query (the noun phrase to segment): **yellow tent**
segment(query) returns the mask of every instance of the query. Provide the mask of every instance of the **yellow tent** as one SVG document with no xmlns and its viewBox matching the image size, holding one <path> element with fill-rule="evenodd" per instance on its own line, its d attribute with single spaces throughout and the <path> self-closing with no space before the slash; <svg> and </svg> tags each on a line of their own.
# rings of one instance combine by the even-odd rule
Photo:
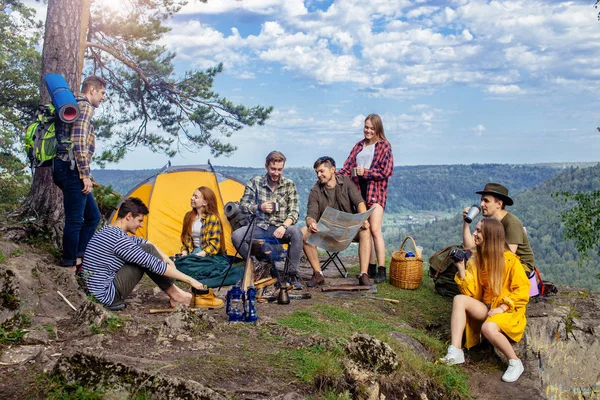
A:
<svg viewBox="0 0 600 400">
<path fill-rule="evenodd" d="M 228 255 L 234 256 L 236 252 L 231 240 L 231 227 L 223 212 L 224 205 L 230 201 L 239 201 L 244 192 L 245 184 L 231 177 L 225 176 L 214 171 L 210 164 L 195 166 L 167 166 L 155 175 L 145 180 L 124 196 L 123 200 L 129 197 L 138 197 L 147 205 L 150 211 L 149 215 L 145 218 L 143 226 L 135 234 L 150 241 L 168 255 L 172 255 L 180 252 L 181 246 L 180 238 L 183 220 L 185 213 L 191 210 L 190 199 L 194 191 L 201 186 L 209 187 L 215 192 L 218 202 L 220 216 L 223 224 L 227 250 Z M 116 219 L 116 211 L 110 218 L 111 222 Z"/>
</svg>

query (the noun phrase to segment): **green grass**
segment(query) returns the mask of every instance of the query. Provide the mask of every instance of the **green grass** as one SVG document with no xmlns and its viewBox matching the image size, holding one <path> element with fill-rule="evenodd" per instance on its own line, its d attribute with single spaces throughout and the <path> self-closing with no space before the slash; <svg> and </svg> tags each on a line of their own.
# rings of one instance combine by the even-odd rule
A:
<svg viewBox="0 0 600 400">
<path fill-rule="evenodd" d="M 47 324 L 49 325 L 42 325 L 41 328 L 47 331 L 50 339 L 56 339 L 56 335 L 55 326 L 51 324 Z"/>
<path fill-rule="evenodd" d="M 106 333 L 110 333 L 110 334 L 114 333 L 119 329 L 123 327 L 126 321 L 121 317 L 117 315 L 112 314 L 101 323 L 100 325 L 96 324 L 91 325 L 92 332 L 95 334 Z"/>
<path fill-rule="evenodd" d="M 322 304 L 316 304 L 305 310 L 297 311 L 278 319 L 278 323 L 308 335 L 318 335 L 335 343 L 345 343 L 355 333 L 365 333 L 385 342 L 395 350 L 399 359 L 399 373 L 408 374 L 414 382 L 432 381 L 447 391 L 448 397 L 469 398 L 468 377 L 458 366 L 451 367 L 426 361 L 403 346 L 390 336 L 390 332 L 397 331 L 409 335 L 420 342 L 436 356 L 442 354 L 446 347 L 445 338 L 440 329 L 431 331 L 426 329 L 432 325 L 448 330 L 451 311 L 451 300 L 441 297 L 433 292 L 431 283 L 424 281 L 420 288 L 413 290 L 403 290 L 387 284 L 379 284 L 376 296 L 396 299 L 400 301 L 398 305 L 358 298 L 352 302 L 352 307 Z M 335 387 L 339 371 L 343 372 L 339 363 L 343 355 L 343 351 L 336 349 L 313 348 L 281 351 L 277 355 L 286 360 L 290 369 L 304 382 L 318 385 L 322 382 L 328 382 L 330 386 L 319 387 L 320 391 L 329 390 L 329 398 L 343 398 L 343 388 Z"/>
<path fill-rule="evenodd" d="M 76 383 L 70 384 L 66 382 L 59 376 L 51 374 L 42 374 L 37 377 L 34 387 L 29 388 L 30 392 L 35 392 L 40 398 L 42 395 L 48 400 L 99 400 L 103 398 L 105 392 L 95 389 L 87 388 Z"/>
<path fill-rule="evenodd" d="M 6 257 L 2 251 L 0 249 L 0 263 L 6 263 Z"/>
<path fill-rule="evenodd" d="M 0 344 L 20 343 L 23 338 L 25 333 L 21 328 L 17 328 L 12 330 L 6 330 L 0 326 Z"/>
<path fill-rule="evenodd" d="M 24 254 L 24 251 L 21 249 L 16 249 L 11 252 L 10 255 L 11 258 L 20 256 Z"/>
<path fill-rule="evenodd" d="M 342 349 L 339 346 L 329 350 L 320 345 L 316 345 L 308 348 L 300 349 L 283 349 L 277 352 L 270 361 L 280 368 L 288 370 L 303 382 L 311 385 L 322 391 L 325 390 L 332 390 L 338 387 L 344 378 L 344 371 L 341 362 L 344 356 Z"/>
</svg>

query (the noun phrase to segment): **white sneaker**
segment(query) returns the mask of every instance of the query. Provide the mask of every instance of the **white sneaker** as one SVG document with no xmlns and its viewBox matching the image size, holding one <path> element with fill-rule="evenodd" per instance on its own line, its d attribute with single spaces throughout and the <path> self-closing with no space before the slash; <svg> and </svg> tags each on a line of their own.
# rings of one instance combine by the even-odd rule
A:
<svg viewBox="0 0 600 400">
<path fill-rule="evenodd" d="M 443 363 L 449 365 L 461 364 L 465 362 L 464 354 L 463 350 L 456 347 L 452 345 L 449 345 L 447 353 L 445 357 L 438 359 Z"/>
<path fill-rule="evenodd" d="M 512 359 L 508 361 L 508 367 L 502 377 L 502 381 L 507 382 L 515 382 L 521 375 L 524 371 L 523 365 L 520 359 Z"/>
</svg>

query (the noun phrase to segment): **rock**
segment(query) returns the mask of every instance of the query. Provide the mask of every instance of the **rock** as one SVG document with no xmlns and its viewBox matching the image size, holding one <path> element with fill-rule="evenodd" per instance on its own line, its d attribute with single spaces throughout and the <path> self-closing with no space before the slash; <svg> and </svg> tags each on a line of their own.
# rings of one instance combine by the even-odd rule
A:
<svg viewBox="0 0 600 400">
<path fill-rule="evenodd" d="M 187 399 L 218 400 L 227 400 L 226 397 L 197 382 L 178 378 L 165 377 L 160 374 L 150 373 L 134 367 L 127 366 L 119 362 L 115 362 L 105 358 L 79 352 L 71 356 L 61 356 L 57 363 L 54 372 L 63 377 L 67 383 L 76 383 L 89 388 L 112 388 L 114 393 L 137 392 L 143 390 L 151 395 L 150 398 L 166 398 L 172 400 Z"/>
<path fill-rule="evenodd" d="M 390 374 L 398 367 L 398 359 L 397 355 L 389 345 L 370 336 L 365 334 L 354 334 L 350 339 L 350 343 L 346 345 L 345 351 L 351 359 L 362 367 L 379 374 Z"/>
<path fill-rule="evenodd" d="M 347 359 L 343 361 L 345 377 L 347 382 L 354 385 L 369 381 L 373 379 L 374 375 L 372 371 L 363 368 L 353 361 L 354 360 Z"/>
<path fill-rule="evenodd" d="M 377 381 L 365 383 L 358 385 L 355 389 L 355 394 L 354 399 L 359 400 L 384 400 L 386 396 L 380 393 L 380 387 Z"/>
<path fill-rule="evenodd" d="M 41 354 L 43 350 L 43 346 L 20 346 L 16 347 L 10 348 L 4 352 L 0 358 L 0 362 L 3 365 L 14 365 L 24 363 L 37 358 Z"/>
<path fill-rule="evenodd" d="M 417 355 L 429 361 L 434 362 L 436 356 L 426 349 L 420 342 L 413 338 L 407 335 L 396 331 L 394 331 L 389 334 L 400 343 L 411 350 Z"/>
<path fill-rule="evenodd" d="M 159 330 L 159 334 L 157 339 L 158 343 L 173 338 L 180 341 L 192 341 L 190 335 L 197 335 L 204 332 L 212 330 L 216 324 L 215 319 L 204 312 L 199 310 L 193 311 L 189 309 L 178 306 L 173 313 L 166 318 Z"/>
<path fill-rule="evenodd" d="M 80 331 L 78 336 L 84 336 L 94 334 L 92 326 L 101 327 L 106 320 L 111 317 L 111 313 L 100 304 L 87 300 L 78 308 L 76 320 L 80 325 Z"/>
<path fill-rule="evenodd" d="M 600 293 L 584 293 L 583 295 L 561 287 L 559 294 L 547 299 L 541 299 L 528 305 L 527 314 L 527 326 L 522 340 L 514 346 L 517 354 L 523 361 L 526 373 L 533 381 L 542 383 L 540 389 L 549 398 L 566 398 L 571 393 L 590 393 L 591 388 L 597 388 L 600 383 L 600 372 L 597 361 L 600 357 L 600 323 Z M 505 362 L 504 357 L 498 353 Z"/>
<path fill-rule="evenodd" d="M 282 399 L 283 400 L 305 400 L 306 398 L 306 397 L 302 395 L 295 392 L 291 392 L 286 394 L 285 394 Z"/>
<path fill-rule="evenodd" d="M 49 332 L 43 329 L 36 330 L 30 331 L 25 334 L 23 338 L 23 343 L 27 345 L 31 345 L 48 344 L 50 340 Z"/>
</svg>

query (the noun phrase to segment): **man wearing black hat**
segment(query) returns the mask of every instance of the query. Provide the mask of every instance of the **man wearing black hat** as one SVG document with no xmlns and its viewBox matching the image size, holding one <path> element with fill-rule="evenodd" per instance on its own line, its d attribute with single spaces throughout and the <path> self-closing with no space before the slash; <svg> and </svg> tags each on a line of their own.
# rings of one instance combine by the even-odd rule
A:
<svg viewBox="0 0 600 400">
<path fill-rule="evenodd" d="M 487 183 L 483 190 L 475 192 L 481 195 L 481 201 L 480 206 L 483 217 L 491 217 L 500 221 L 504 227 L 505 233 L 506 241 L 511 251 L 517 255 L 528 273 L 532 271 L 535 265 L 533 252 L 530 246 L 527 234 L 523 225 L 517 217 L 505 210 L 505 206 L 510 206 L 514 203 L 511 197 L 508 196 L 508 189 L 502 185 L 495 183 Z M 466 249 L 470 249 L 475 247 L 474 241 L 469 224 L 463 218 L 463 244 Z M 466 215 L 467 207 L 462 214 Z"/>
</svg>

